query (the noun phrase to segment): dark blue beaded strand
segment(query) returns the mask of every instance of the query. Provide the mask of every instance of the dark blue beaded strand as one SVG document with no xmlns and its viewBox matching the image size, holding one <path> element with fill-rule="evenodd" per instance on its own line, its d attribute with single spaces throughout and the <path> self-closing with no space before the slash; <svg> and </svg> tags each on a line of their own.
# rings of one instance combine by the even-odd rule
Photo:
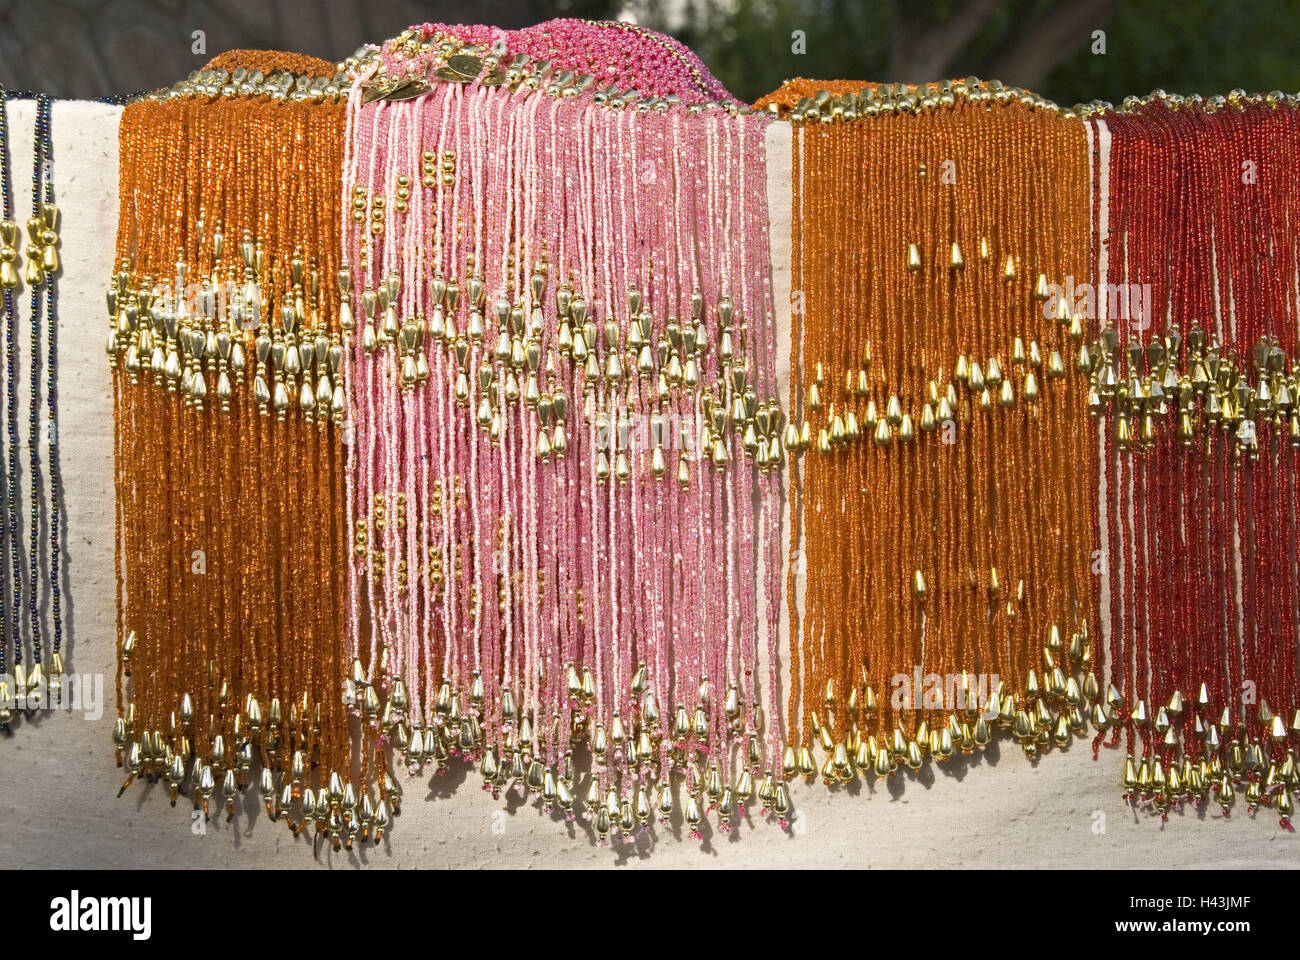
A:
<svg viewBox="0 0 1300 960">
<path fill-rule="evenodd" d="M 31 392 L 27 400 L 27 451 L 31 473 L 29 481 L 31 507 L 29 552 L 27 556 L 27 611 L 31 619 L 31 662 L 40 663 L 40 606 L 38 602 L 40 579 L 40 448 L 36 439 L 40 424 L 38 400 L 40 396 L 40 285 L 31 284 Z M 43 133 L 43 116 L 49 102 L 39 97 L 36 101 L 36 134 L 32 139 L 31 188 L 31 217 L 40 217 L 40 187 L 44 178 L 42 153 Z M 31 245 L 31 235 L 27 239 L 27 257 L 40 256 L 40 250 Z"/>
<path fill-rule="evenodd" d="M 47 326 L 46 381 L 48 452 L 46 473 L 49 497 L 49 585 L 51 593 L 52 653 L 60 653 L 62 648 L 61 571 L 62 518 L 61 513 L 62 490 L 58 446 L 57 392 L 58 270 L 47 272 L 45 288 L 45 314 Z M 43 181 L 42 206 L 53 209 L 56 201 L 53 177 L 52 101 L 43 95 L 37 102 L 43 107 L 44 121 L 40 151 L 42 155 L 41 174 Z M 59 223 L 55 222 L 52 227 L 55 245 Z"/>
<path fill-rule="evenodd" d="M 21 650 L 19 646 L 17 613 L 21 587 L 14 529 L 16 525 L 15 505 L 16 499 L 16 450 L 17 446 L 14 343 L 16 319 L 14 290 L 5 287 L 3 297 L 5 324 L 5 352 L 7 365 L 8 417 L 7 445 L 3 476 L 0 481 L 5 493 L 5 506 L 0 518 L 0 557 L 7 540 L 10 550 L 10 568 L 13 575 L 14 604 L 8 603 L 4 590 L 0 589 L 0 676 L 6 673 L 9 644 L 14 643 L 14 660 L 21 663 Z M 9 170 L 9 150 L 6 91 L 0 85 L 0 219 L 12 222 L 14 214 L 12 189 Z"/>
<path fill-rule="evenodd" d="M 30 383 L 28 431 L 30 478 L 30 521 L 28 597 L 33 663 L 41 664 L 41 620 L 39 608 L 39 533 L 41 509 L 39 430 L 39 398 L 41 355 L 41 318 L 42 292 L 39 285 L 31 284 Z M 48 97 L 38 95 L 34 141 L 32 191 L 32 217 L 41 217 L 42 188 L 45 177 L 44 146 L 48 140 L 50 104 Z M 29 256 L 40 256 L 40 250 L 32 247 L 29 236 Z"/>
</svg>

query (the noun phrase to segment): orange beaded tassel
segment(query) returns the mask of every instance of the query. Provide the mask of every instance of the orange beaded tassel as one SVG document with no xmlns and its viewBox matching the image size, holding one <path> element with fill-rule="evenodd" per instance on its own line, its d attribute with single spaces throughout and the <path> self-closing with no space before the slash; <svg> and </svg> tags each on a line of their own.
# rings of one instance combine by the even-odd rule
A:
<svg viewBox="0 0 1300 960">
<path fill-rule="evenodd" d="M 1111 719 L 1097 697 L 1092 643 L 1097 631 L 1091 558 L 1094 542 L 1086 387 L 1070 361 L 1084 334 L 1058 290 L 1087 271 L 1089 186 L 1084 128 L 1076 117 L 1033 95 L 971 80 L 912 87 L 793 81 L 760 104 L 794 123 L 792 423 L 785 444 L 802 456 L 791 484 L 796 518 L 790 548 L 806 551 L 806 586 L 792 571 L 787 588 L 794 641 L 786 775 L 845 782 L 868 770 L 879 776 L 984 747 L 999 728 L 1008 729 L 1031 758 Z"/>
<path fill-rule="evenodd" d="M 172 89 L 126 107 L 121 124 L 121 205 L 115 274 L 108 295 L 116 425 L 117 547 L 119 665 L 116 746 L 129 778 L 165 779 L 174 802 L 183 791 L 205 812 L 221 802 L 232 816 L 238 794 L 256 777 L 269 816 L 285 816 L 296 835 L 309 823 L 336 847 L 358 835 L 379 838 L 388 822 L 388 804 L 355 789 L 348 721 L 338 685 L 347 672 L 343 607 L 344 537 L 341 358 L 348 322 L 338 298 L 345 81 L 329 63 L 290 54 L 234 51 Z"/>
</svg>

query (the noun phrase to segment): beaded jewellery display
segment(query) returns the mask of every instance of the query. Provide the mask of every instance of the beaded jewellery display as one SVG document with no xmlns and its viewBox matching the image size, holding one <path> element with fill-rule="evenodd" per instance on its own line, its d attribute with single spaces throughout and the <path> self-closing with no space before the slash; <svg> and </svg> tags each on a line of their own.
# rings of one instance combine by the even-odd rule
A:
<svg viewBox="0 0 1300 960">
<path fill-rule="evenodd" d="M 113 739 L 129 778 L 165 779 L 174 803 L 183 784 L 206 813 L 214 793 L 233 815 L 237 796 L 260 764 L 259 790 L 272 817 L 295 810 L 288 823 L 297 832 L 316 808 L 314 784 L 340 799 L 352 777 L 347 714 L 338 694 L 345 658 L 341 340 L 339 212 L 346 82 L 331 64 L 291 54 L 234 50 L 173 88 L 128 105 L 121 120 L 121 198 L 116 271 L 108 295 L 116 435 L 119 711 Z M 341 831 L 340 806 L 325 804 L 324 832 Z M 379 834 L 387 821 L 381 810 L 370 825 Z"/>
<path fill-rule="evenodd" d="M 765 817 L 789 826 L 791 781 L 900 777 L 1010 737 L 1032 760 L 1096 729 L 1092 747 L 1126 745 L 1126 799 L 1161 816 L 1187 805 L 1273 807 L 1289 828 L 1298 776 L 1300 602 L 1295 477 L 1300 447 L 1294 181 L 1300 173 L 1295 97 L 1168 98 L 1062 109 L 1032 93 L 974 79 L 914 86 L 795 79 L 752 108 L 739 103 L 676 41 L 632 24 L 558 20 L 521 30 L 425 23 L 335 65 L 292 54 L 234 50 L 174 87 L 132 103 L 121 116 L 121 205 L 107 349 L 113 367 L 119 672 L 115 747 L 126 771 L 232 815 L 253 783 L 270 817 L 337 849 L 384 839 L 410 780 L 473 763 L 487 792 L 521 797 L 599 841 L 646 846 L 681 826 L 696 839 Z M 61 670 L 60 507 L 54 383 L 58 225 L 50 164 L 49 101 L 38 101 L 33 213 L 21 268 L 0 110 L 0 278 L 6 319 L 8 426 L 1 528 L 13 582 L 0 592 L 0 682 L 23 694 Z M 38 490 L 28 538 L 19 529 L 16 288 L 22 275 L 33 292 L 29 469 L 39 474 L 40 306 L 48 325 L 50 635 L 41 622 Z M 791 136 L 790 398 L 783 397 L 785 333 L 772 300 L 767 151 Z"/>
<path fill-rule="evenodd" d="M 475 28 L 415 27 L 361 62 L 349 106 L 345 237 L 359 328 L 344 369 L 358 434 L 349 451 L 350 522 L 349 629 L 358 656 L 348 685 L 379 763 L 388 742 L 411 772 L 458 757 L 475 762 L 489 791 L 518 789 L 558 816 L 585 817 L 595 838 L 632 841 L 679 803 L 694 834 L 712 810 L 725 831 L 756 795 L 780 817 L 790 806 L 778 769 L 784 742 L 777 696 L 776 636 L 781 408 L 777 401 L 764 194 L 763 116 L 702 97 L 716 82 L 697 85 L 698 63 L 671 46 L 611 25 L 558 22 L 543 26 L 563 63 L 627 63 L 611 84 L 511 49 L 520 36 Z M 669 49 L 667 61 L 641 55 Z"/>
<path fill-rule="evenodd" d="M 1084 107 L 1095 144 L 1099 244 L 1094 246 L 1100 332 L 1093 354 L 1088 404 L 1098 418 L 1099 504 L 1110 666 L 1121 720 L 1109 742 L 1126 746 L 1125 796 L 1134 806 L 1166 817 L 1169 810 L 1214 801 L 1227 815 L 1241 791 L 1249 812 L 1272 805 L 1288 830 L 1300 781 L 1294 753 L 1300 730 L 1300 572 L 1297 568 L 1297 469 L 1300 465 L 1297 294 L 1300 140 L 1296 98 L 1277 93 L 1251 97 L 1237 90 L 1226 97 L 1153 97 Z"/>
<path fill-rule="evenodd" d="M 36 94 L 31 216 L 26 225 L 26 257 L 20 257 L 21 232 L 14 218 L 14 201 L 9 166 L 8 94 L 0 87 L 0 262 L 0 281 L 5 319 L 7 439 L 4 467 L 4 508 L 0 520 L 0 547 L 7 543 L 11 589 L 7 596 L 0 588 L 0 729 L 8 730 L 17 712 L 47 708 L 61 701 L 66 670 L 63 659 L 62 572 L 62 486 L 58 452 L 57 405 L 57 351 L 59 252 L 59 214 L 54 191 L 50 97 Z M 18 340 L 16 300 L 22 282 L 30 289 L 30 338 L 27 433 L 30 507 L 25 565 L 19 512 Z M 47 451 L 43 472 L 40 433 L 41 368 L 45 371 Z M 48 635 L 43 632 L 42 584 L 49 598 L 52 629 Z M 42 571 L 41 528 L 48 530 L 47 567 Z M 26 638 L 20 613 L 25 601 L 28 614 Z"/>
<path fill-rule="evenodd" d="M 792 476 L 792 550 L 806 555 L 806 588 L 792 567 L 786 587 L 793 647 L 785 776 L 817 777 L 816 745 L 824 751 L 819 774 L 828 785 L 871 773 L 878 777 L 984 748 L 998 729 L 1007 729 L 1031 757 L 1110 719 L 1094 669 L 1093 528 L 1083 380 L 1070 360 L 1085 336 L 1082 322 L 1053 290 L 1086 272 L 1088 176 L 1082 123 L 1033 94 L 971 80 L 914 87 L 792 81 L 762 103 L 794 125 L 792 398 L 785 445 L 799 454 Z"/>
</svg>

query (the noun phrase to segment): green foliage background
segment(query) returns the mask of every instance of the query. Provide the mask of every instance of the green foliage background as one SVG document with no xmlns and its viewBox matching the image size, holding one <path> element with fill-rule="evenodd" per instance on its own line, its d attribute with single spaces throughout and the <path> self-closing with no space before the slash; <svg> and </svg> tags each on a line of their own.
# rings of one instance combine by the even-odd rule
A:
<svg viewBox="0 0 1300 960">
<path fill-rule="evenodd" d="M 1083 5 L 1077 0 L 1008 0 L 987 11 L 971 39 L 943 63 L 941 75 L 922 77 L 890 75 L 907 59 L 908 49 L 959 15 L 965 4 L 951 0 L 681 0 L 669 3 L 634 0 L 602 4 L 599 0 L 554 0 L 546 5 L 557 15 L 614 16 L 629 9 L 640 23 L 670 32 L 690 46 L 737 97 L 751 102 L 791 77 L 911 80 L 976 75 L 1025 86 L 1064 105 L 1097 98 L 1118 102 L 1127 94 L 1145 94 L 1158 87 L 1180 93 L 1220 94 L 1231 89 L 1300 91 L 1300 0 L 1243 5 L 1207 0 L 1120 0 Z M 1072 4 L 1096 11 L 1089 23 L 1034 51 L 1035 27 Z M 1019 64 L 1030 53 L 1038 66 L 1020 76 L 999 76 L 996 71 L 1014 53 Z M 1098 56 L 1091 51 L 1093 28 L 1106 31 L 1106 53 Z M 805 32 L 807 48 L 803 56 L 792 53 L 792 31 Z"/>
</svg>

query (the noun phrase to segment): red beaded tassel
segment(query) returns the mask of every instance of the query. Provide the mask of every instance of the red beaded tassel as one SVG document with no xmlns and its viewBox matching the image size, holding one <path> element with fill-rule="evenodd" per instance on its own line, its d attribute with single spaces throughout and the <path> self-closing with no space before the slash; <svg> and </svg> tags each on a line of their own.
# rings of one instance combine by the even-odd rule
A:
<svg viewBox="0 0 1300 960">
<path fill-rule="evenodd" d="M 1300 119 L 1295 98 L 1277 94 L 1251 98 L 1237 92 L 1206 100 L 1163 95 L 1087 109 L 1098 154 L 1093 171 L 1102 199 L 1096 266 L 1097 337 L 1091 357 L 1091 408 L 1098 417 L 1099 499 L 1111 701 L 1125 722 L 1111 734 L 1110 746 L 1126 737 L 1125 797 L 1135 808 L 1161 815 L 1213 799 L 1227 816 L 1242 791 L 1249 811 L 1272 806 L 1288 831 L 1299 781 L 1295 755 L 1300 736 L 1300 601 L 1296 514 L 1297 469 L 1300 465 L 1300 408 L 1297 404 L 1297 273 L 1300 257 L 1294 226 L 1300 216 Z"/>
</svg>

